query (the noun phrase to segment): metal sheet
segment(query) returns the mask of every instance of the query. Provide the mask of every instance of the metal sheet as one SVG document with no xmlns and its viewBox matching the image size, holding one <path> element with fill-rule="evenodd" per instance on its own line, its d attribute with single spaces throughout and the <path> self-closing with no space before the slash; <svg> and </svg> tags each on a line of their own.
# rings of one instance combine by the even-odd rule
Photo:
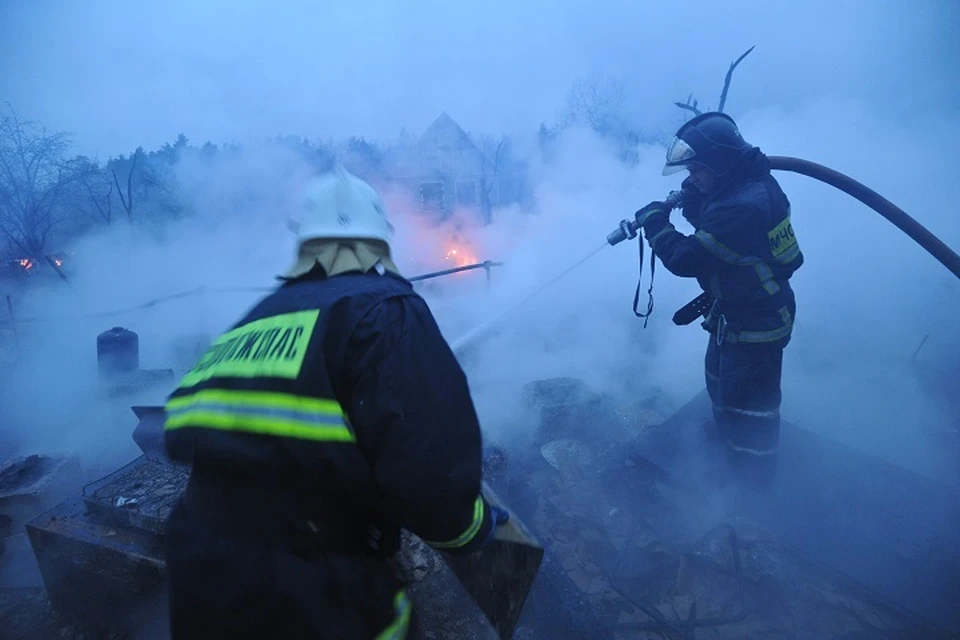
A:
<svg viewBox="0 0 960 640">
<path fill-rule="evenodd" d="M 185 489 L 190 474 L 180 467 L 162 463 L 142 456 L 104 478 L 84 487 L 82 495 L 87 508 L 103 522 L 118 526 L 140 529 L 159 535 L 163 533 L 164 524 L 176 502 Z"/>
<path fill-rule="evenodd" d="M 847 577 L 877 598 L 928 623 L 957 633 L 960 628 L 960 527 L 960 500 L 955 491 L 923 476 L 784 422 L 782 429 L 778 477 L 767 492 L 737 494 L 734 510 L 768 528 L 804 557 Z M 704 426 L 711 418 L 710 400 L 704 391 L 668 421 L 644 434 L 638 441 L 636 453 L 665 470 L 675 482 L 704 487 L 723 478 L 725 466 L 720 452 L 704 438 Z"/>
<path fill-rule="evenodd" d="M 57 611 L 75 619 L 104 622 L 119 615 L 156 590 L 162 588 L 165 571 L 160 538 L 147 532 L 118 527 L 98 522 L 89 514 L 79 496 L 67 500 L 30 521 L 26 528 L 50 600 Z"/>
<path fill-rule="evenodd" d="M 514 513 L 509 521 L 496 529 L 494 541 L 478 553 L 466 555 L 444 554 L 447 563 L 471 597 L 477 604 L 502 639 L 512 638 L 524 605 L 536 578 L 545 552 Z M 489 486 L 484 485 L 483 492 L 489 503 L 505 506 Z"/>
<path fill-rule="evenodd" d="M 139 421 L 133 433 L 133 439 L 145 456 L 153 461 L 169 464 L 175 464 L 167 457 L 164 442 L 164 434 L 163 430 L 165 418 L 164 406 L 133 406 L 132 409 Z"/>
</svg>

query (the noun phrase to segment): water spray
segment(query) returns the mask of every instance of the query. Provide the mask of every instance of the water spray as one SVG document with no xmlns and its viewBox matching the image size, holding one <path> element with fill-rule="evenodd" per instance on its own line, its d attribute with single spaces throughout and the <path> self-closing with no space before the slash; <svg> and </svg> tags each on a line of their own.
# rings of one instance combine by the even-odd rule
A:
<svg viewBox="0 0 960 640">
<path fill-rule="evenodd" d="M 482 337 L 504 317 L 523 305 L 551 286 L 604 249 L 609 244 L 605 242 L 575 263 L 553 278 L 535 289 L 522 299 L 504 309 L 498 314 L 466 333 L 451 344 L 452 351 L 458 354 L 476 340 Z"/>
<path fill-rule="evenodd" d="M 779 156 L 769 156 L 771 169 L 799 173 L 830 185 L 850 195 L 871 208 L 895 225 L 951 271 L 956 276 L 960 279 L 960 256 L 937 237 L 904 211 L 866 186 L 843 174 L 827 167 L 798 158 Z M 504 317 L 562 278 L 608 246 L 613 246 L 638 237 L 646 216 L 638 211 L 634 218 L 621 220 L 617 228 L 607 235 L 605 243 L 513 305 L 462 336 L 451 345 L 455 353 L 459 352 L 484 335 Z M 637 307 L 641 286 L 644 251 L 643 242 L 641 238 L 638 242 L 640 261 L 640 275 L 634 300 L 634 314 L 646 322 L 653 310 L 653 277 L 655 266 L 655 256 L 651 253 L 651 280 L 648 292 L 649 300 L 646 313 L 641 313 Z M 685 321 L 678 321 L 678 315 L 673 316 L 676 324 L 687 324 L 695 317 L 700 317 L 709 306 L 704 304 L 704 296 L 700 296 L 680 310 L 678 314 L 686 316 Z M 671 211 L 683 205 L 683 191 L 671 191 L 663 201 Z"/>
<path fill-rule="evenodd" d="M 503 317 L 508 315 L 551 286 L 607 247 L 616 245 L 625 240 L 636 238 L 645 218 L 638 212 L 632 220 L 622 220 L 616 229 L 608 235 L 605 242 L 549 281 L 539 286 L 522 299 L 504 309 L 498 314 L 466 333 L 451 344 L 452 351 L 458 354 L 478 339 L 486 335 Z M 682 191 L 673 191 L 663 200 L 671 210 L 682 205 Z M 634 301 L 634 309 L 638 317 L 646 318 L 652 310 L 652 280 L 651 278 L 650 300 L 646 316 L 637 312 L 636 305 L 639 295 L 640 282 Z M 641 271 L 642 277 L 643 243 L 639 242 L 640 249 Z"/>
</svg>

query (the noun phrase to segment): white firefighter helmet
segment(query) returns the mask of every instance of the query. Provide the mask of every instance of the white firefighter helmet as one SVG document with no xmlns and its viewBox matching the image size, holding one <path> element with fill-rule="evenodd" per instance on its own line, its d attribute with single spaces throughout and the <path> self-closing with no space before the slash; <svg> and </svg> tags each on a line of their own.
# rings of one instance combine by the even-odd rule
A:
<svg viewBox="0 0 960 640">
<path fill-rule="evenodd" d="M 305 189 L 300 203 L 299 218 L 289 220 L 289 226 L 297 235 L 300 246 L 311 240 L 322 239 L 348 239 L 379 240 L 390 246 L 394 229 L 388 220 L 383 202 L 377 193 L 369 184 L 350 173 L 340 165 L 333 170 L 310 181 Z"/>
</svg>

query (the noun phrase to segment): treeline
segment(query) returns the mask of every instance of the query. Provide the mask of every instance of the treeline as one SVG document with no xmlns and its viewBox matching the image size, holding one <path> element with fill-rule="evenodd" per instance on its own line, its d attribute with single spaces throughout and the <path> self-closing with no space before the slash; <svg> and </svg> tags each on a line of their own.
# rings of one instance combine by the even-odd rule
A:
<svg viewBox="0 0 960 640">
<path fill-rule="evenodd" d="M 245 152 L 239 145 L 192 144 L 185 134 L 155 150 L 140 149 L 103 161 L 75 154 L 68 133 L 47 131 L 41 124 L 24 120 L 9 103 L 0 114 L 0 274 L 50 267 L 57 272 L 61 259 L 58 254 L 77 237 L 93 229 L 116 224 L 158 224 L 193 213 L 190 196 L 179 185 L 176 167 L 185 156 L 211 164 Z M 593 75 L 580 78 L 570 89 L 566 102 L 553 122 L 544 122 L 531 137 L 535 144 L 527 148 L 543 162 L 549 162 L 556 152 L 559 133 L 573 126 L 589 128 L 609 144 L 610 149 L 623 163 L 636 163 L 639 143 L 663 143 L 664 132 L 644 132 L 630 112 L 624 81 L 617 76 Z M 295 155 L 308 166 L 322 171 L 338 160 L 363 177 L 375 180 L 383 176 L 391 161 L 410 148 L 415 139 L 404 132 L 389 145 L 353 136 L 344 140 L 311 141 L 297 136 L 279 137 L 269 142 Z M 494 172 L 524 173 L 530 158 L 519 158 L 514 145 L 505 136 L 471 135 L 481 152 L 494 161 Z M 697 112 L 696 103 L 676 104 L 688 111 Z M 724 99 L 730 74 L 724 87 Z"/>
<path fill-rule="evenodd" d="M 61 252 L 75 238 L 91 230 L 119 223 L 138 224 L 158 224 L 193 213 L 190 199 L 178 182 L 176 167 L 185 156 L 211 164 L 245 153 L 240 145 L 192 144 L 184 134 L 157 149 L 148 151 L 140 147 L 128 154 L 116 156 L 102 163 L 90 157 L 74 154 L 69 134 L 62 132 L 49 132 L 40 124 L 22 119 L 12 106 L 6 105 L 0 123 L 0 272 L 40 270 L 51 266 L 55 271 L 62 261 Z M 306 164 L 318 170 L 329 168 L 337 160 L 346 161 L 368 175 L 381 169 L 385 152 L 378 145 L 360 138 L 351 138 L 338 144 L 308 141 L 297 137 L 283 137 L 269 142 L 293 153 Z"/>
</svg>

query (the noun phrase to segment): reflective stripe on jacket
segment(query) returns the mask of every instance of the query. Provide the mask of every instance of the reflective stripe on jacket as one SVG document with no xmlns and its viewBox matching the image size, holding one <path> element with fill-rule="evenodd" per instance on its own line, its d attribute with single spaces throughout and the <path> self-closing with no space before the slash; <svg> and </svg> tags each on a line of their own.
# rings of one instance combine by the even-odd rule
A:
<svg viewBox="0 0 960 640">
<path fill-rule="evenodd" d="M 681 234 L 667 221 L 648 236 L 652 247 L 667 269 L 677 275 L 696 278 L 703 289 L 717 300 L 717 309 L 739 333 L 743 342 L 777 340 L 789 336 L 792 331 L 795 299 L 788 280 L 802 264 L 804 259 L 791 223 L 789 201 L 770 172 L 769 162 L 759 149 L 754 149 L 730 175 L 725 177 L 715 192 L 704 198 L 700 211 L 690 217 L 696 222 L 695 234 L 688 236 Z M 708 319 L 707 328 L 715 326 Z"/>
<path fill-rule="evenodd" d="M 480 546 L 493 526 L 486 501 L 481 497 L 481 432 L 464 374 L 424 302 L 400 276 L 370 272 L 325 277 L 319 272 L 286 283 L 258 303 L 243 319 L 214 342 L 173 392 L 166 403 L 165 442 L 170 457 L 204 469 L 203 478 L 224 478 L 211 495 L 222 492 L 224 500 L 209 500 L 205 524 L 231 520 L 212 517 L 218 511 L 244 504 L 244 485 L 278 486 L 277 504 L 295 521 L 336 526 L 338 518 L 361 519 L 407 528 L 436 548 L 464 554 Z M 381 638 L 403 637 L 410 609 L 406 596 L 398 593 L 396 601 L 383 601 L 377 607 L 396 612 L 395 626 L 388 626 Z M 248 508 L 268 512 L 272 505 L 257 504 Z M 230 526 L 221 533 L 230 538 Z"/>
</svg>

